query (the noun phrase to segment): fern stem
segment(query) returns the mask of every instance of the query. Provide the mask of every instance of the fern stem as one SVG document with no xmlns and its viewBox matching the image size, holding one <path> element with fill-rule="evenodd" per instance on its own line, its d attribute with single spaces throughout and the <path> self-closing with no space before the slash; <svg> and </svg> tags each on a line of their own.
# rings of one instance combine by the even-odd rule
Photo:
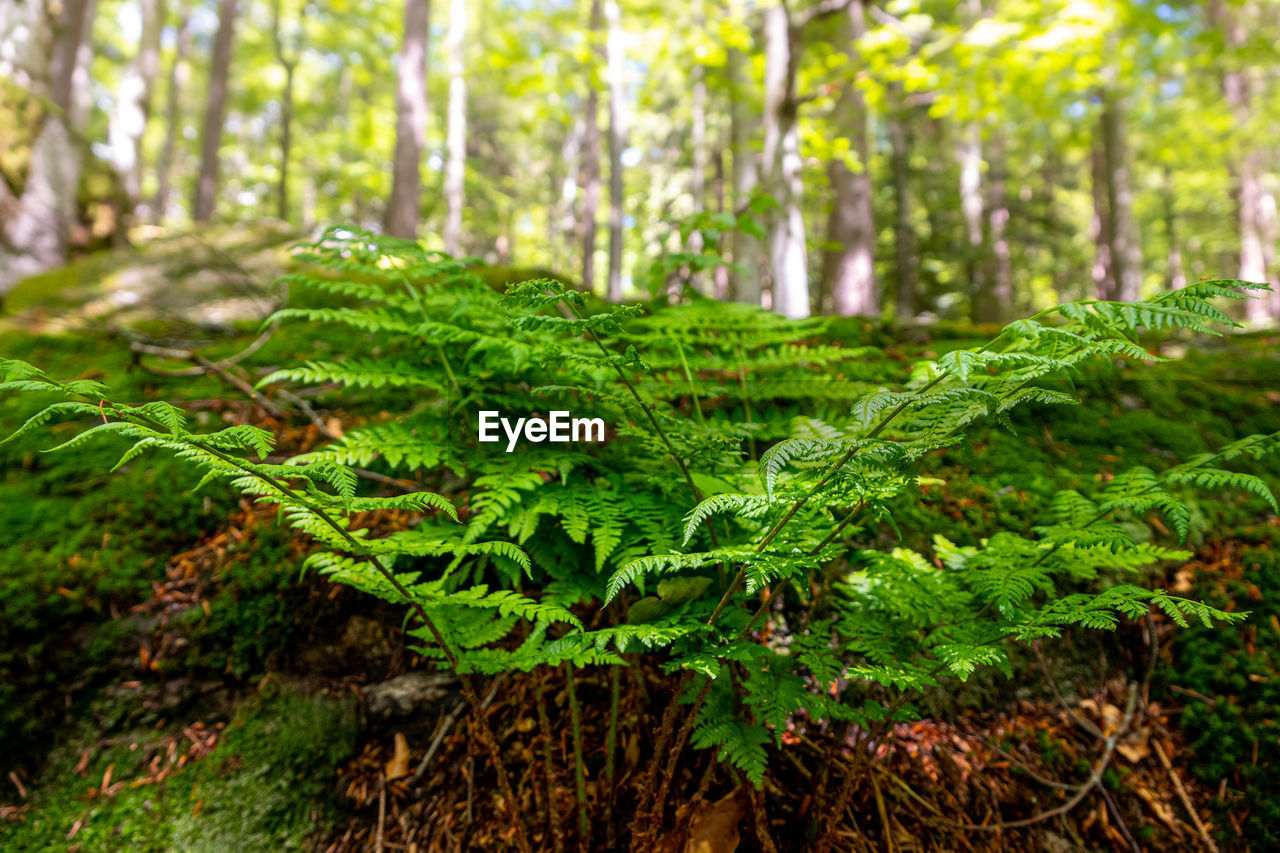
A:
<svg viewBox="0 0 1280 853">
<path fill-rule="evenodd" d="M 616 830 L 613 819 L 613 804 L 615 796 L 614 778 L 615 774 L 615 757 L 620 699 L 621 666 L 615 664 L 610 667 L 611 687 L 610 708 L 606 734 L 604 771 L 602 779 L 604 812 L 608 849 L 616 848 Z"/>
<path fill-rule="evenodd" d="M 461 396 L 462 392 L 461 386 L 452 368 L 449 360 L 442 346 L 437 343 L 436 348 L 446 373 L 456 393 Z"/>
<path fill-rule="evenodd" d="M 738 377 L 741 390 L 746 423 L 753 424 L 753 416 L 746 383 L 746 369 L 745 359 L 740 345 L 735 345 L 735 352 L 739 361 Z M 756 443 L 753 433 L 748 433 L 748 446 L 750 457 L 754 459 L 758 458 Z"/>
<path fill-rule="evenodd" d="M 688 362 L 685 355 L 684 350 L 678 339 L 673 339 L 681 362 L 686 379 L 689 385 L 691 398 L 692 399 L 699 424 L 705 425 L 705 421 L 697 392 Z"/>
<path fill-rule="evenodd" d="M 535 700 L 538 719 L 543 742 L 543 755 L 546 784 L 546 805 L 548 833 L 551 837 L 556 853 L 563 851 L 563 839 L 556 812 L 555 795 L 556 790 L 554 764 L 551 745 L 552 734 L 547 712 L 542 678 L 535 680 Z"/>
<path fill-rule="evenodd" d="M 585 772 L 583 754 L 583 744 L 579 705 L 577 697 L 573 662 L 566 662 L 568 702 L 570 707 L 575 771 L 575 781 L 578 810 L 578 823 L 579 833 L 578 846 L 580 851 L 588 850 L 590 839 L 590 828 L 585 789 Z"/>
<path fill-rule="evenodd" d="M 647 850 L 651 847 L 637 847 L 637 841 L 651 842 L 661 830 L 664 817 L 665 805 L 676 770 L 676 765 L 693 730 L 698 714 L 706 700 L 714 681 L 708 677 L 704 682 L 692 705 L 675 737 L 662 772 L 660 782 L 648 815 L 648 824 L 640 839 L 633 839 L 632 850 Z M 675 708 L 677 695 L 670 710 Z M 659 759 L 655 754 L 654 761 Z"/>
</svg>

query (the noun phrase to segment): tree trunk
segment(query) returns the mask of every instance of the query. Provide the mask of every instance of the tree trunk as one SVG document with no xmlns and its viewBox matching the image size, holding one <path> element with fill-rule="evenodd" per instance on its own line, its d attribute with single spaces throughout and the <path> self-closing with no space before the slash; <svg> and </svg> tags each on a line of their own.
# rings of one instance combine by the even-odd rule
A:
<svg viewBox="0 0 1280 853">
<path fill-rule="evenodd" d="M 1091 146 L 1091 187 L 1094 212 L 1090 234 L 1096 248 L 1092 272 L 1096 298 L 1106 300 L 1114 299 L 1117 291 L 1115 271 L 1112 258 L 1113 233 L 1114 229 L 1108 197 L 1106 156 L 1100 138 L 1100 134 L 1096 134 Z"/>
<path fill-rule="evenodd" d="M 1177 290 L 1186 286 L 1187 282 L 1180 241 L 1176 225 L 1176 193 L 1171 169 L 1166 167 L 1164 173 L 1164 208 L 1163 213 L 1168 255 L 1166 278 L 1166 285 L 1169 290 Z"/>
<path fill-rule="evenodd" d="M 612 301 L 622 301 L 622 283 L 623 235 L 622 226 L 624 203 L 624 189 L 622 155 L 625 145 L 625 46 L 617 0 L 607 0 L 605 10 L 608 26 L 607 53 L 607 71 L 610 99 L 609 113 L 610 117 L 608 148 L 610 164 L 610 189 L 608 298 Z"/>
<path fill-rule="evenodd" d="M 229 74 L 237 0 L 219 0 L 219 23 L 214 42 L 206 101 L 206 108 L 201 138 L 201 159 L 192 209 L 192 219 L 197 222 L 208 221 L 214 213 L 219 176 L 219 153 L 228 89 Z"/>
<path fill-rule="evenodd" d="M 580 181 L 583 191 L 583 201 L 581 221 L 582 235 L 582 286 L 589 291 L 594 291 L 595 250 L 600 189 L 600 131 L 598 114 L 599 94 L 595 85 L 595 73 L 589 73 L 584 128 L 582 144 L 582 177 Z M 592 0 L 591 7 L 588 37 L 593 48 L 592 55 L 593 59 L 599 55 L 603 17 L 602 0 Z"/>
<path fill-rule="evenodd" d="M 989 196 L 987 200 L 991 267 L 986 276 L 991 282 L 993 308 L 990 314 L 992 321 L 999 322 L 1007 320 L 1014 303 L 1011 251 L 1006 231 L 1010 216 L 1006 185 L 1003 146 L 992 144 L 993 155 L 992 160 L 996 166 L 988 178 Z"/>
<path fill-rule="evenodd" d="M 957 147 L 957 158 L 960 164 L 960 187 L 961 209 L 966 227 L 967 247 L 965 263 L 971 296 L 971 317 L 975 322 L 988 323 L 998 319 L 999 308 L 990 278 L 990 244 L 984 215 L 985 211 L 982 182 L 982 167 L 983 159 L 980 127 L 976 122 L 971 122 L 964 126 L 962 140 Z"/>
<path fill-rule="evenodd" d="M 273 44 L 276 58 L 285 72 L 285 79 L 281 97 L 281 120 L 280 171 L 277 189 L 277 215 L 280 220 L 288 222 L 289 218 L 289 174 L 291 162 L 292 136 L 292 125 L 294 113 L 294 76 L 298 60 L 296 52 L 291 56 L 285 47 L 283 34 L 281 30 L 281 0 L 273 0 Z"/>
<path fill-rule="evenodd" d="M 706 129 L 706 105 L 707 91 L 705 66 L 696 60 L 692 72 L 691 113 L 690 138 L 692 159 L 689 185 L 692 213 L 699 214 L 704 211 L 705 179 L 707 164 Z M 704 249 L 702 233 L 699 229 L 692 229 L 687 242 L 688 251 L 699 255 Z M 699 2 L 694 19 L 695 30 L 700 32 L 705 29 L 705 19 Z M 700 291 L 704 291 L 703 276 L 696 273 L 690 279 L 691 286 Z"/>
<path fill-rule="evenodd" d="M 716 203 L 717 212 L 723 214 L 726 208 L 724 151 L 722 147 L 716 153 L 714 160 L 714 168 L 713 191 Z M 715 267 L 713 278 L 713 297 L 719 300 L 730 299 L 729 270 L 723 263 Z M 721 233 L 718 250 L 723 258 L 725 247 L 725 236 Z"/>
<path fill-rule="evenodd" d="M 770 211 L 769 244 L 773 309 L 784 316 L 795 318 L 806 317 L 810 314 L 805 228 L 800 203 L 803 190 L 798 128 L 798 104 L 795 97 L 795 85 L 800 44 L 799 33 L 791 24 L 787 7 L 780 3 L 764 10 L 765 49 L 765 129 L 764 156 L 768 177 L 768 186 L 777 203 L 777 208 Z"/>
<path fill-rule="evenodd" d="M 747 93 L 751 90 L 745 67 L 745 58 L 739 50 L 729 48 L 726 57 L 726 66 L 730 103 L 730 143 L 732 162 L 733 206 L 738 215 L 745 213 L 759 181 L 757 157 L 752 145 L 754 112 L 749 106 Z M 729 272 L 729 294 L 734 300 L 759 305 L 761 300 L 760 270 L 761 254 L 759 240 L 737 228 L 732 234 L 731 255 L 735 268 Z"/>
<path fill-rule="evenodd" d="M 1275 234 L 1275 199 L 1261 181 L 1266 168 L 1261 153 L 1250 140 L 1239 146 L 1242 150 L 1233 166 L 1237 182 L 1236 195 L 1241 243 L 1238 278 L 1246 281 L 1276 284 L 1271 264 Z M 1248 41 L 1248 22 L 1257 16 L 1252 2 L 1236 8 L 1216 0 L 1210 6 L 1210 18 L 1224 33 L 1226 44 L 1231 51 L 1239 52 Z M 1244 128 L 1250 123 L 1253 113 L 1254 80 L 1251 68 L 1246 67 L 1224 72 L 1222 80 L 1224 95 L 1235 116 L 1237 128 Z M 1280 318 L 1280 298 L 1272 293 L 1270 299 L 1266 295 L 1245 301 L 1245 317 L 1251 322 L 1261 322 L 1272 316 Z"/>
<path fill-rule="evenodd" d="M 1100 126 L 1106 175 L 1106 196 L 1112 225 L 1111 258 L 1116 288 L 1114 298 L 1123 301 L 1134 301 L 1140 298 L 1142 278 L 1142 255 L 1136 220 L 1132 211 L 1133 197 L 1123 103 L 1110 89 L 1103 89 Z"/>
<path fill-rule="evenodd" d="M 76 80 L 78 68 L 82 76 L 91 46 L 90 36 L 95 3 L 91 0 L 66 0 L 58 6 L 32 0 L 10 7 L 0 43 L 16 53 L 14 81 L 49 103 L 31 146 L 25 183 L 20 197 L 13 197 L 4 181 L 0 179 L 0 297 L 22 279 L 65 262 L 69 233 L 76 211 L 76 196 L 84 153 L 78 140 L 87 114 L 82 96 L 87 94 L 87 83 Z"/>
<path fill-rule="evenodd" d="M 165 111 L 165 137 L 157 165 L 157 189 L 151 217 L 153 223 L 158 224 L 163 218 L 168 205 L 171 189 L 171 177 L 180 117 L 180 93 L 187 81 L 186 59 L 192 41 L 189 26 L 189 12 L 184 9 L 178 22 L 175 56 L 169 72 Z"/>
<path fill-rule="evenodd" d="M 895 316 L 900 322 L 914 318 L 917 310 L 918 270 L 917 236 L 912 222 L 911 199 L 910 150 L 910 132 L 905 114 L 905 108 L 899 103 L 888 118 L 888 134 L 890 145 L 890 164 L 895 204 L 895 271 L 897 279 L 895 293 Z"/>
<path fill-rule="evenodd" d="M 579 189 L 581 149 L 585 132 L 585 122 L 579 117 L 566 132 L 561 149 L 564 174 L 559 190 L 560 196 L 560 211 L 559 234 L 564 250 L 564 267 L 568 267 L 574 254 L 573 244 L 579 235 L 580 221 L 578 217 L 577 204 Z"/>
<path fill-rule="evenodd" d="M 427 45 L 429 25 L 429 0 L 405 0 L 403 34 L 397 74 L 396 117 L 396 138 L 393 159 L 393 184 L 387 206 L 384 225 L 386 233 L 396 238 L 411 239 L 417 238 L 421 192 L 421 155 L 425 140 L 428 110 L 426 82 Z"/>
<path fill-rule="evenodd" d="M 835 133 L 850 140 L 852 152 L 858 157 L 859 169 L 854 171 L 840 158 L 828 163 L 828 176 L 834 196 L 827 226 L 827 249 L 824 254 L 822 277 L 824 292 L 830 292 L 830 309 L 842 316 L 875 316 L 879 314 L 874 275 L 875 232 L 873 219 L 866 103 L 850 74 L 834 108 L 833 121 Z M 842 17 L 839 42 L 848 45 L 849 54 L 856 59 L 858 41 L 866 31 L 862 2 L 851 2 Z"/>
<path fill-rule="evenodd" d="M 450 255 L 457 256 L 461 254 L 462 232 L 462 214 L 465 197 L 466 136 L 467 129 L 466 80 L 464 74 L 464 48 L 467 23 L 467 0 L 451 0 L 449 23 L 446 38 L 449 80 L 446 140 L 446 169 L 444 179 L 444 193 L 446 205 L 446 217 L 443 233 L 444 251 Z"/>
<path fill-rule="evenodd" d="M 152 99 L 160 64 L 160 40 L 165 20 L 164 0 L 140 0 L 141 30 L 137 52 L 123 73 L 109 127 L 108 138 L 114 168 L 121 181 L 131 216 L 141 201 L 142 142 L 151 112 Z"/>
</svg>

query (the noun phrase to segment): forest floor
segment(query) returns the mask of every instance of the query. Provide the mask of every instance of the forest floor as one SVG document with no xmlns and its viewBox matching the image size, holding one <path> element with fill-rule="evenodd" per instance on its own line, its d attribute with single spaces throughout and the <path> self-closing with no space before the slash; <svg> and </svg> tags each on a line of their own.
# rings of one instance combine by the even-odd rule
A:
<svg viewBox="0 0 1280 853">
<path fill-rule="evenodd" d="M 494 773 L 459 709 L 449 679 L 405 649 L 398 613 L 315 576 L 298 574 L 307 546 L 278 528 L 275 513 L 216 489 L 193 495 L 190 475 L 162 456 L 109 476 L 121 448 L 94 444 L 78 455 L 42 455 L 48 435 L 0 447 L 0 737 L 12 746 L 0 763 L 0 850 L 501 850 L 513 831 L 495 803 Z M 803 725 L 785 735 L 760 793 L 691 749 L 676 774 L 663 850 L 808 850 L 824 837 L 841 850 L 1269 849 L 1280 842 L 1280 671 L 1280 526 L 1263 522 L 1258 502 L 1243 498 L 1192 505 L 1206 534 L 1191 543 L 1195 559 L 1144 581 L 1253 615 L 1241 630 L 1178 628 L 1162 618 L 1048 645 L 1015 657 L 1016 682 L 988 676 L 918 702 L 919 721 L 899 725 L 860 772 L 846 772 L 859 755 L 838 731 Z M 299 411 L 294 401 L 246 398 L 241 386 L 267 366 L 310 356 L 315 343 L 296 329 L 275 332 L 243 363 L 211 371 L 200 365 L 244 349 L 277 293 L 260 285 L 284 267 L 286 235 L 234 233 L 174 241 L 166 256 L 95 258 L 11 297 L 0 320 L 0 354 L 39 364 L 57 377 L 101 377 L 121 399 L 183 399 L 197 423 L 256 423 L 279 433 L 284 452 L 313 447 L 328 432 L 379 415 L 379 410 Z M 1280 337 L 1250 334 L 1187 355 L 1148 382 L 1117 375 L 1081 377 L 1083 408 L 1024 416 L 1015 435 L 994 431 L 975 442 L 971 456 L 945 454 L 930 462 L 940 483 L 926 488 L 928 525 L 910 525 L 967 544 L 999 525 L 1025 523 L 1026 489 L 1050 494 L 1130 465 L 1186 457 L 1245 433 L 1277 429 Z M 610 779 L 603 754 L 584 755 L 585 818 L 578 813 L 564 673 L 516 674 L 491 681 L 489 714 L 537 848 L 606 850 L 623 845 L 656 721 L 645 712 L 669 687 L 656 670 L 634 665 L 620 677 L 618 760 Z M 982 335 L 969 327 L 892 328 L 849 322 L 834 326 L 834 340 L 877 344 L 907 356 L 965 344 Z M 602 671 L 577 678 L 586 731 L 603 732 L 611 687 Z M 194 298 L 165 290 L 192 263 L 221 268 Z M 9 433 L 34 405 L 0 398 L 0 432 Z M 225 311 L 217 324 L 192 307 L 209 303 Z M 200 346 L 183 367 L 180 351 L 194 338 Z M 411 518 L 390 513 L 378 522 L 396 528 Z M 1280 485 L 1280 466 L 1257 472 Z"/>
</svg>

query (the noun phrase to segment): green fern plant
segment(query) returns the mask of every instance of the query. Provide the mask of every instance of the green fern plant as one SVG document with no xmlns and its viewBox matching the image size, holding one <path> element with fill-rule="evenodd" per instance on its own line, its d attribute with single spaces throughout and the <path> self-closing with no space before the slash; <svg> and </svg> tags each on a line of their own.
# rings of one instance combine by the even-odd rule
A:
<svg viewBox="0 0 1280 853">
<path fill-rule="evenodd" d="M 931 553 L 871 547 L 902 500 L 920 500 L 920 464 L 984 424 L 1008 428 L 1016 408 L 1073 404 L 1068 378 L 1088 362 L 1159 361 L 1136 340 L 1142 330 L 1208 334 L 1232 321 L 1212 303 L 1261 287 L 1237 281 L 1203 282 L 1138 303 L 1074 301 L 1008 325 L 985 346 L 916 362 L 905 377 L 880 350 L 822 342 L 823 320 L 790 322 L 756 309 L 701 301 L 654 310 L 602 304 L 553 280 L 524 282 L 499 295 L 464 263 L 365 232 L 337 228 L 297 250 L 311 270 L 289 278 L 323 306 L 285 308 L 274 320 L 345 328 L 341 355 L 272 371 L 259 385 L 336 385 L 345 398 L 370 397 L 400 417 L 351 430 L 329 445 L 279 464 L 266 461 L 274 436 L 251 425 L 194 433 L 180 408 L 166 403 L 122 404 L 95 382 L 58 382 L 24 362 L 0 361 L 0 390 L 61 395 L 9 440 L 67 416 L 97 422 L 60 449 L 111 434 L 132 442 L 118 464 L 135 464 L 150 449 L 176 453 L 206 482 L 224 479 L 255 500 L 276 504 L 286 522 L 315 542 L 309 568 L 408 610 L 408 632 L 418 652 L 458 671 L 509 808 L 516 802 L 471 677 L 541 667 L 623 667 L 653 655 L 677 683 L 682 702 L 667 709 L 652 753 L 631 838 L 641 850 L 661 829 L 674 768 L 687 744 L 712 750 L 758 786 L 789 722 L 836 720 L 880 732 L 916 693 L 991 666 L 1009 672 L 1008 644 L 1058 636 L 1070 626 L 1107 630 L 1156 608 L 1177 623 L 1231 623 L 1246 618 L 1131 582 L 1142 568 L 1189 554 L 1137 539 L 1123 520 L 1159 513 L 1183 540 L 1192 520 L 1182 497 L 1190 489 L 1242 489 L 1277 507 L 1266 482 L 1239 467 L 1280 447 L 1280 433 L 1252 436 L 1160 471 L 1136 467 L 1089 494 L 1060 492 L 1031 536 L 1007 530 L 966 548 L 936 536 Z M 611 424 L 603 444 L 530 445 L 510 455 L 475 440 L 475 413 L 486 408 L 525 418 L 561 408 Z M 368 494 L 352 466 L 371 466 L 441 487 L 389 497 Z M 361 522 L 372 510 L 414 512 L 412 528 L 382 536 Z M 840 679 L 882 686 L 892 701 L 866 703 L 832 689 Z M 759 632 L 768 619 L 784 629 L 763 643 Z"/>
</svg>

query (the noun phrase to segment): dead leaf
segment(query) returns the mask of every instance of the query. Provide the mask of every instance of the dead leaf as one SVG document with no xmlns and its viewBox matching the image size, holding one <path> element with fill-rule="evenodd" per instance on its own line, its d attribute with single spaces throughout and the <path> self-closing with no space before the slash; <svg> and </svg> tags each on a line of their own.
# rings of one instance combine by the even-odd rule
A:
<svg viewBox="0 0 1280 853">
<path fill-rule="evenodd" d="M 1144 727 L 1121 743 L 1117 744 L 1116 751 L 1131 763 L 1137 763 L 1151 754 L 1149 743 L 1150 728 Z"/>
<path fill-rule="evenodd" d="M 336 417 L 330 417 L 325 422 L 326 429 L 336 438 L 341 438 L 344 433 L 341 421 Z"/>
<path fill-rule="evenodd" d="M 740 842 L 739 823 L 747 811 L 746 795 L 742 788 L 738 788 L 725 797 L 699 812 L 690 823 L 688 840 L 684 849 L 685 853 L 734 853 Z"/>
<path fill-rule="evenodd" d="M 385 778 L 389 781 L 404 777 L 409 774 L 410 753 L 408 743 L 403 733 L 396 732 L 394 742 L 394 755 L 384 766 Z"/>
</svg>

